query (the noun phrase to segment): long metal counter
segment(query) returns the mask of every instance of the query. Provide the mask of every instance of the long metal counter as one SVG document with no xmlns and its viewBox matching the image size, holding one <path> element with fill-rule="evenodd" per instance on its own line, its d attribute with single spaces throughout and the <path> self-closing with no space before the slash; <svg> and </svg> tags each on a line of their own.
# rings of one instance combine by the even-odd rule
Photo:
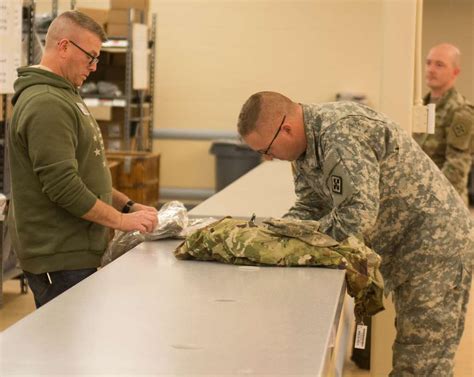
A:
<svg viewBox="0 0 474 377">
<path fill-rule="evenodd" d="M 247 267 L 195 261 L 178 261 L 172 253 L 180 241 L 174 240 L 143 243 L 57 298 L 1 333 L 0 375 L 67 376 L 243 376 L 328 376 L 334 373 L 334 345 L 345 293 L 344 271 L 318 268 Z M 266 162 L 193 210 L 192 214 L 218 217 L 222 215 L 247 216 L 255 211 L 260 217 L 281 215 L 293 201 L 290 165 L 282 162 Z"/>
</svg>

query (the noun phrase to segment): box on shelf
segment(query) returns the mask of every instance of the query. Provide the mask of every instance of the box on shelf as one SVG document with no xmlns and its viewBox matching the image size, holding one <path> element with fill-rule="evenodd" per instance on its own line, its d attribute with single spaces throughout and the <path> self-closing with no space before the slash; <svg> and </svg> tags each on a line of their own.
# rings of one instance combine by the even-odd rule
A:
<svg viewBox="0 0 474 377">
<path fill-rule="evenodd" d="M 120 37 L 127 38 L 128 36 L 128 24 L 116 23 L 110 23 L 110 21 L 107 25 L 106 32 L 107 30 L 107 35 L 110 37 Z"/>
<path fill-rule="evenodd" d="M 123 192 L 135 201 L 150 205 L 157 205 L 159 198 L 159 183 L 160 161 L 160 154 L 149 152 L 139 152 L 121 151 L 113 152 L 107 151 L 107 157 L 109 161 L 121 161 L 119 172 L 117 189 Z"/>
<path fill-rule="evenodd" d="M 110 8 L 113 9 L 124 9 L 133 8 L 148 11 L 149 5 L 149 1 L 147 0 L 110 0 Z"/>
<path fill-rule="evenodd" d="M 114 107 L 112 111 L 112 119 L 117 121 L 124 120 L 125 112 L 125 108 L 121 107 Z M 140 110 L 138 106 L 133 104 L 132 103 L 130 116 L 133 118 L 137 118 L 140 117 Z M 147 118 L 150 114 L 150 107 L 145 104 L 143 107 L 143 116 Z"/>
<path fill-rule="evenodd" d="M 103 27 L 108 22 L 108 18 L 109 10 L 107 9 L 86 8 L 80 8 L 80 6 L 77 10 L 87 15 L 93 19 L 99 24 Z"/>
<path fill-rule="evenodd" d="M 109 160 L 118 160 L 124 162 L 121 167 L 119 183 L 121 187 L 132 187 L 138 183 L 150 182 L 159 179 L 160 153 L 145 152 L 143 151 L 120 151 L 118 152 L 107 152 L 107 156 Z"/>
<path fill-rule="evenodd" d="M 110 121 L 112 118 L 112 107 L 108 106 L 89 106 L 89 110 L 92 115 L 96 120 L 101 121 Z"/>
<path fill-rule="evenodd" d="M 108 18 L 108 22 L 110 23 L 123 24 L 128 24 L 129 20 L 129 10 L 127 9 L 111 9 L 109 12 Z M 142 11 L 145 9 L 141 9 L 135 8 L 133 13 L 132 16 L 132 22 L 136 22 L 140 23 L 142 22 L 141 17 Z M 146 17 L 144 21 L 146 24 Z M 146 16 L 145 14 L 144 17 Z"/>
<path fill-rule="evenodd" d="M 125 115 L 125 107 L 101 106 L 89 106 L 90 112 L 97 121 L 99 121 L 101 127 L 115 127 L 117 123 L 123 124 Z M 141 117 L 140 109 L 137 104 L 132 104 L 130 108 L 130 115 L 132 119 Z M 149 117 L 150 113 L 150 108 L 148 104 L 144 104 L 142 113 L 143 117 L 143 121 L 147 121 L 147 117 Z"/>
<path fill-rule="evenodd" d="M 159 202 L 159 181 L 147 183 L 130 188 L 126 187 L 120 187 L 119 190 L 136 202 L 152 206 L 157 206 Z"/>
</svg>

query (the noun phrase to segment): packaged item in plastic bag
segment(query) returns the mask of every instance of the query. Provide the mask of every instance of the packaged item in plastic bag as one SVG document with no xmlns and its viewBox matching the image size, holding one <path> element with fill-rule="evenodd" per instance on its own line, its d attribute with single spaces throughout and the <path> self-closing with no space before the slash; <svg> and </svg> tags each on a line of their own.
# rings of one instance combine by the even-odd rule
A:
<svg viewBox="0 0 474 377">
<path fill-rule="evenodd" d="M 114 83 L 105 81 L 99 81 L 97 84 L 97 90 L 100 95 L 111 97 L 119 97 L 123 94 L 119 87 Z"/>
<path fill-rule="evenodd" d="M 218 219 L 210 217 L 208 218 L 197 218 L 188 220 L 188 226 L 183 229 L 179 234 L 177 237 L 178 238 L 184 239 L 193 232 L 203 228 L 217 221 L 218 221 Z"/>
<path fill-rule="evenodd" d="M 126 232 L 116 230 L 112 241 L 110 241 L 101 261 L 101 266 L 103 267 L 114 260 L 144 241 L 146 236 L 138 231 Z"/>
<path fill-rule="evenodd" d="M 162 206 L 158 213 L 158 224 L 152 232 L 145 234 L 145 240 L 156 240 L 166 238 L 175 237 L 179 235 L 181 231 L 187 227 L 188 223 L 188 215 L 185 207 L 180 201 L 170 201 Z"/>
<path fill-rule="evenodd" d="M 110 242 L 102 258 L 101 266 L 104 266 L 111 262 L 144 241 L 149 241 L 173 237 L 177 237 L 188 224 L 188 219 L 187 210 L 181 202 L 177 201 L 172 201 L 163 205 L 161 209 L 157 212 L 158 222 L 156 228 L 150 233 L 143 234 L 138 231 L 124 232 L 116 230 L 113 238 Z"/>
</svg>

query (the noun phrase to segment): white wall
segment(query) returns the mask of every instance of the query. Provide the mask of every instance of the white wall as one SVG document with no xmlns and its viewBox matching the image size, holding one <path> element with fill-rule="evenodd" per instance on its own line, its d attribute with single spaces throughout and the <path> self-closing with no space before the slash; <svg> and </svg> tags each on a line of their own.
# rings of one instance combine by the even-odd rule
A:
<svg viewBox="0 0 474 377">
<path fill-rule="evenodd" d="M 236 121 L 241 105 L 252 93 L 262 90 L 280 91 L 301 102 L 333 101 L 337 91 L 354 90 L 366 93 L 373 107 L 379 106 L 381 65 L 381 2 L 373 0 L 345 1 L 338 0 L 298 1 L 206 1 L 153 1 L 151 11 L 158 14 L 157 71 L 156 102 L 157 128 L 202 128 L 220 130 L 235 130 Z M 213 188 L 214 169 L 212 156 L 207 153 L 210 143 L 160 140 L 155 143 L 156 149 L 163 153 L 162 185 L 167 186 Z"/>
</svg>

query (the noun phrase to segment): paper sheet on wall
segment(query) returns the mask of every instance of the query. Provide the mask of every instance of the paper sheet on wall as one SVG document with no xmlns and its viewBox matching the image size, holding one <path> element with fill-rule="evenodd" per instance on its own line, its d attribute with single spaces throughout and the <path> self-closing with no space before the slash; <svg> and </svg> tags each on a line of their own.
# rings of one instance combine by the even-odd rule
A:
<svg viewBox="0 0 474 377">
<path fill-rule="evenodd" d="M 149 79 L 148 34 L 148 28 L 145 24 L 133 23 L 132 43 L 133 63 L 133 89 L 139 90 L 148 89 L 149 85 Z"/>
<path fill-rule="evenodd" d="M 0 0 L 0 94 L 14 93 L 13 84 L 17 77 L 16 69 L 21 65 L 22 27 L 22 0 Z"/>
</svg>

